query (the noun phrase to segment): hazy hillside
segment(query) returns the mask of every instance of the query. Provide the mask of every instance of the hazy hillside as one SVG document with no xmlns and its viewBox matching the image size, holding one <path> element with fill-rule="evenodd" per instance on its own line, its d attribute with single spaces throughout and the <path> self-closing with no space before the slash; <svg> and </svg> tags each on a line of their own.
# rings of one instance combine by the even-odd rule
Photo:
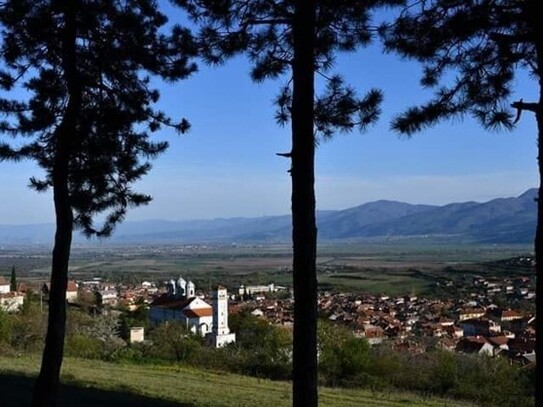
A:
<svg viewBox="0 0 543 407">
<path fill-rule="evenodd" d="M 447 237 L 455 240 L 481 242 L 510 243 L 530 243 L 533 239 L 536 221 L 536 189 L 530 189 L 518 197 L 500 198 L 482 203 L 474 202 L 452 203 L 444 206 L 416 205 L 400 202 L 381 200 L 342 210 L 332 211 L 321 211 L 317 213 L 320 240 L 409 237 Z M 138 222 L 127 222 L 119 226 L 112 239 L 114 243 L 186 243 L 209 242 L 261 242 L 290 241 L 290 215 L 265 217 L 180 221 L 151 220 Z M 53 224 L 32 225 L 0 225 L 0 244 L 46 244 L 52 241 Z M 78 235 L 74 241 L 84 242 L 84 238 Z"/>
</svg>

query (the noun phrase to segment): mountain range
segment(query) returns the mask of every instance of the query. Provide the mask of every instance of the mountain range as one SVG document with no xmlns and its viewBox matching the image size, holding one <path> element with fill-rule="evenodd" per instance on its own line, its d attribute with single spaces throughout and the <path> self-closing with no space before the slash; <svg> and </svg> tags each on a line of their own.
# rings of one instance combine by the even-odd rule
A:
<svg viewBox="0 0 543 407">
<path fill-rule="evenodd" d="M 435 238 L 467 242 L 492 243 L 531 243 L 534 237 L 536 222 L 536 201 L 537 189 L 530 189 L 517 197 L 499 198 L 484 202 L 472 202 L 452 203 L 440 206 L 430 205 L 416 205 L 402 202 L 381 200 L 342 210 L 317 211 L 318 232 L 320 241 L 362 240 L 366 239 Z M 258 242 L 262 243 L 289 242 L 291 231 L 291 215 L 261 217 L 179 221 L 151 220 L 135 222 L 126 222 L 120 225 L 110 240 L 115 243 L 129 244 L 190 243 L 241 243 Z M 51 244 L 54 228 L 53 224 L 34 224 L 30 225 L 0 225 L 0 244 Z M 86 242 L 85 238 L 76 233 L 74 242 Z"/>
</svg>

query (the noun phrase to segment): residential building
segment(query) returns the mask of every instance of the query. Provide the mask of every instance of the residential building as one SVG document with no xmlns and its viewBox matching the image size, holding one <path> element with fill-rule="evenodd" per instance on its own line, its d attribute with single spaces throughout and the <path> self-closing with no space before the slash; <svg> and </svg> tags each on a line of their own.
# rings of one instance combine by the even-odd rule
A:
<svg viewBox="0 0 543 407">
<path fill-rule="evenodd" d="M 0 294 L 5 293 L 9 293 L 10 291 L 10 284 L 4 277 L 0 276 Z"/>
</svg>

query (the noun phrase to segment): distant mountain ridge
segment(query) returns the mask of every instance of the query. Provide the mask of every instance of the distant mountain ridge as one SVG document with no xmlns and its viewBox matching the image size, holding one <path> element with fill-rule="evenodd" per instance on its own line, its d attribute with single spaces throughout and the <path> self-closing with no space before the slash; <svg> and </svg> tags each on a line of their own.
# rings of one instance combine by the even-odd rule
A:
<svg viewBox="0 0 543 407">
<path fill-rule="evenodd" d="M 325 241 L 379 238 L 440 237 L 454 240 L 491 243 L 529 243 L 533 241 L 536 223 L 536 188 L 527 191 L 517 197 L 499 198 L 482 203 L 476 202 L 453 203 L 441 206 L 431 205 L 416 205 L 395 201 L 379 200 L 343 210 L 317 211 L 319 239 Z M 110 241 L 117 243 L 133 244 L 160 243 L 288 242 L 291 234 L 291 215 L 265 217 L 178 221 L 152 220 L 122 223 Z M 50 244 L 53 234 L 53 224 L 37 224 L 33 225 L 0 225 L 0 244 Z M 76 234 L 75 242 L 84 242 L 85 238 Z"/>
</svg>

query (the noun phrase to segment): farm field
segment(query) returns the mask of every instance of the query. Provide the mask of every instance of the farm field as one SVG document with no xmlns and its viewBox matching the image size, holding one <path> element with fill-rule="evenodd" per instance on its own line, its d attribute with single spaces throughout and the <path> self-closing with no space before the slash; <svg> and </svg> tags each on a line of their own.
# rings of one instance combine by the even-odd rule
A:
<svg viewBox="0 0 543 407">
<path fill-rule="evenodd" d="M 66 358 L 62 370 L 62 406 L 79 407 L 101 406 L 130 407 L 142 406 L 153 407 L 189 406 L 193 407 L 248 406 L 291 406 L 290 383 L 266 380 L 224 373 L 216 373 L 184 367 L 137 365 L 125 365 L 94 361 Z M 361 406 L 392 407 L 396 406 L 411 407 L 467 407 L 472 405 L 450 400 L 429 398 L 403 393 L 384 393 L 356 390 L 320 388 L 320 405 L 329 407 L 340 406 L 350 407 Z M 21 407 L 29 405 L 33 381 L 32 377 L 37 374 L 39 360 L 38 356 L 10 357 L 0 357 L 0 391 L 6 406 Z"/>
<path fill-rule="evenodd" d="M 317 262 L 319 287 L 323 290 L 348 290 L 376 294 L 399 294 L 411 292 L 421 295 L 431 293 L 435 288 L 437 280 L 447 278 L 454 279 L 464 274 L 515 274 L 529 272 L 522 269 L 504 267 L 495 263 L 503 259 L 530 254 L 532 249 L 529 245 L 521 246 L 418 244 L 412 242 L 324 244 L 320 246 Z M 242 284 L 267 284 L 272 282 L 289 287 L 292 283 L 291 266 L 291 250 L 288 245 L 216 246 L 196 245 L 174 246 L 119 246 L 103 244 L 99 245 L 75 247 L 71 257 L 70 277 L 78 280 L 99 277 L 118 282 L 135 283 L 145 280 L 159 282 L 180 276 L 193 281 L 202 289 L 219 283 L 234 288 Z M 50 252 L 44 248 L 22 248 L 15 250 L 0 250 L 0 275 L 9 276 L 12 267 L 16 268 L 21 281 L 39 284 L 47 280 L 49 275 Z"/>
</svg>

